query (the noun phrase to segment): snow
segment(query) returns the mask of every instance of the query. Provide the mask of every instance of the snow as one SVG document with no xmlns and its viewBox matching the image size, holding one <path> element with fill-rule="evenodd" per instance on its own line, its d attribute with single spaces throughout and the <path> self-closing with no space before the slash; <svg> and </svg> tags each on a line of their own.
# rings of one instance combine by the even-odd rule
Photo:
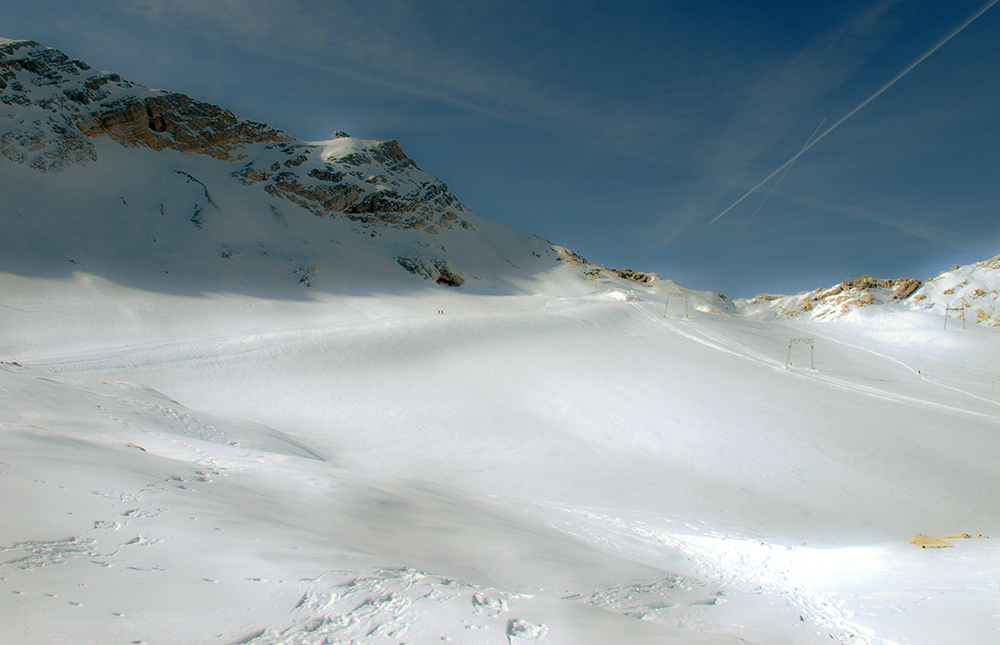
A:
<svg viewBox="0 0 1000 645">
<path fill-rule="evenodd" d="M 324 160 L 336 160 L 357 152 L 365 152 L 379 143 L 378 141 L 357 139 L 350 137 L 342 137 L 324 141 L 313 142 L 311 144 L 321 148 L 320 158 Z"/>
<path fill-rule="evenodd" d="M 974 322 L 995 327 L 1000 326 L 1000 312 L 997 308 L 998 290 L 1000 286 L 1000 256 L 987 260 L 962 267 L 956 267 L 929 280 L 921 288 L 909 301 L 912 307 L 929 310 L 939 315 L 946 315 L 956 318 L 964 316 L 967 322 Z"/>
<path fill-rule="evenodd" d="M 837 316 L 780 316 L 811 302 L 809 293 L 747 304 L 658 278 L 640 285 L 580 264 L 565 249 L 471 214 L 455 202 L 426 202 L 470 224 L 414 230 L 313 212 L 238 176 L 247 160 L 303 178 L 355 152 L 372 153 L 380 143 L 346 138 L 326 142 L 247 146 L 240 162 L 91 141 L 97 159 L 41 172 L 0 159 L 0 478 L 0 634 L 7 643 L 340 643 L 603 644 L 608 643 L 919 644 L 995 642 L 1000 628 L 1000 548 L 993 537 L 952 538 L 947 549 L 920 549 L 906 543 L 913 535 L 1000 535 L 999 336 L 993 327 L 1000 270 L 996 259 L 945 272 L 905 301 L 837 308 Z M 392 171 L 373 154 L 362 165 L 340 169 L 366 190 L 436 191 L 437 180 L 405 163 Z M 451 289 L 404 270 L 398 257 L 446 262 L 466 283 Z M 0 129 L 14 132 L 42 108 L 12 106 Z M 967 324 L 941 324 L 944 307 L 967 306 Z M 72 74 L 32 98 L 85 82 Z M 322 148 L 319 161 L 294 158 L 308 145 Z M 148 91 L 124 81 L 110 89 L 118 94 Z"/>
<path fill-rule="evenodd" d="M 1000 296 L 1000 255 L 993 258 L 961 267 L 957 265 L 920 285 L 916 291 L 901 300 L 896 294 L 894 288 L 874 284 L 874 278 L 866 285 L 851 284 L 847 282 L 825 289 L 818 289 L 793 295 L 763 295 L 735 301 L 735 309 L 745 315 L 762 320 L 788 319 L 801 317 L 828 321 L 846 317 L 866 317 L 865 311 L 869 306 L 880 310 L 879 315 L 896 311 L 920 311 L 956 319 L 953 324 L 975 323 L 996 327 L 1000 326 L 1000 310 L 996 309 Z M 947 326 L 947 320 L 939 325 Z"/>
<path fill-rule="evenodd" d="M 992 378 L 1000 349 L 995 331 L 981 326 L 942 330 L 928 313 L 896 312 L 833 324 L 763 322 L 671 302 L 664 317 L 666 281 L 655 287 L 578 278 L 578 295 L 559 295 L 565 275 L 530 295 L 475 295 L 436 288 L 375 295 L 315 294 L 308 300 L 276 300 L 229 293 L 167 294 L 78 273 L 64 279 L 0 275 L 6 362 L 0 371 L 4 500 L 16 500 L 0 532 L 6 637 L 23 642 L 231 642 L 258 634 L 248 642 L 441 642 L 731 642 L 727 634 L 762 643 L 946 643 L 959 632 L 970 642 L 990 642 L 1000 627 L 1000 552 L 990 539 L 953 540 L 954 548 L 931 552 L 904 544 L 913 534 L 998 533 L 997 399 Z M 795 354 L 784 369 L 789 337 L 815 337 L 816 371 Z"/>
</svg>

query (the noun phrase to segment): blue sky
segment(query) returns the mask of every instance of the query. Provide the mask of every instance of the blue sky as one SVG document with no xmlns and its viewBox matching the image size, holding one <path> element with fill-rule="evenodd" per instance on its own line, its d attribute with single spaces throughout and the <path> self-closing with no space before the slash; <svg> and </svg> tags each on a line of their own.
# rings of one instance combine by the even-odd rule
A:
<svg viewBox="0 0 1000 645">
<path fill-rule="evenodd" d="M 709 226 L 716 216 L 801 149 L 820 125 L 830 127 L 984 5 L 980 0 L 920 1 L 741 2 L 435 1 L 108 0 L 100 3 L 36 0 L 2 10 L 1 37 L 32 39 L 147 86 L 184 92 L 306 139 L 326 139 L 337 129 L 362 138 L 396 139 L 421 168 L 439 177 L 473 211 L 578 251 L 593 262 L 656 272 L 692 287 L 720 291 L 732 297 L 826 287 L 856 273 L 925 279 L 950 266 L 1000 254 L 1000 6 L 992 8 L 798 159 L 775 187 L 774 179 Z"/>
</svg>

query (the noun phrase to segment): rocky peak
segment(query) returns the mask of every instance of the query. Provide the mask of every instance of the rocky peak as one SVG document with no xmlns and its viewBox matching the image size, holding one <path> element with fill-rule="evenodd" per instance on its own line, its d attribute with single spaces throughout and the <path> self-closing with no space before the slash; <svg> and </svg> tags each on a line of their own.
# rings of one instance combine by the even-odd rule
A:
<svg viewBox="0 0 1000 645">
<path fill-rule="evenodd" d="M 881 279 L 873 275 L 855 275 L 830 288 L 821 288 L 793 295 L 781 295 L 761 294 L 749 299 L 739 299 L 738 304 L 741 309 L 758 317 L 798 318 L 805 317 L 826 320 L 838 318 L 858 308 L 904 300 L 913 294 L 921 285 L 920 281 L 912 278 L 896 279 Z"/>
<path fill-rule="evenodd" d="M 339 131 L 333 141 L 314 143 L 301 141 L 267 125 L 238 117 L 229 110 L 176 93 L 150 90 L 112 73 L 94 71 L 89 65 L 32 41 L 0 40 L 0 155 L 41 172 L 59 172 L 74 164 L 86 165 L 99 159 L 92 139 L 108 138 L 123 146 L 201 154 L 242 165 L 230 174 L 245 186 L 254 186 L 322 217 L 343 216 L 360 224 L 435 232 L 445 227 L 474 228 L 463 216 L 465 210 L 442 182 L 419 170 L 395 141 L 367 141 L 354 139 Z"/>
<path fill-rule="evenodd" d="M 32 75 L 31 82 L 34 86 L 58 85 L 73 77 L 78 77 L 81 73 L 92 69 L 86 63 L 70 58 L 58 50 L 42 47 L 37 42 L 26 40 L 5 40 L 0 43 L 0 90 L 5 90 L 9 85 L 13 85 L 13 91 L 25 93 L 27 91 L 17 78 L 17 72 L 22 71 Z"/>
<path fill-rule="evenodd" d="M 737 304 L 740 311 L 753 317 L 765 319 L 796 319 L 833 320 L 866 307 L 900 307 L 948 316 L 962 316 L 968 321 L 996 327 L 1000 326 L 1000 256 L 965 266 L 954 265 L 951 269 L 923 282 L 914 278 L 889 280 L 870 275 L 853 276 L 833 287 L 790 295 L 776 295 L 762 294 L 749 299 L 739 299 Z"/>
<path fill-rule="evenodd" d="M 90 137 L 107 136 L 123 145 L 131 147 L 145 146 L 156 150 L 173 149 L 188 153 L 207 154 L 216 158 L 234 161 L 246 157 L 240 151 L 243 147 L 256 143 L 283 142 L 291 141 L 292 137 L 258 122 L 241 119 L 228 110 L 207 103 L 196 101 L 179 93 L 161 93 L 153 96 L 131 96 L 101 105 L 101 109 L 76 119 L 76 124 L 83 134 Z"/>
<path fill-rule="evenodd" d="M 7 114 L 0 140 L 0 153 L 15 162 L 24 163 L 39 171 L 58 171 L 73 163 L 85 164 L 96 159 L 96 152 L 87 138 L 107 136 L 124 146 L 134 147 L 145 146 L 156 150 L 173 149 L 188 153 L 207 154 L 217 158 L 232 160 L 240 158 L 240 148 L 254 143 L 291 141 L 292 137 L 257 122 L 241 119 L 228 110 L 175 93 L 154 91 L 121 78 L 118 74 L 93 71 L 90 65 L 32 41 L 8 41 L 0 44 L 0 103 L 21 109 Z"/>
<path fill-rule="evenodd" d="M 621 269 L 609 268 L 603 264 L 599 265 L 589 262 L 582 255 L 563 247 L 554 246 L 560 260 L 569 264 L 584 267 L 584 275 L 595 280 L 602 276 L 606 276 L 643 284 L 648 284 L 661 279 L 657 274 L 640 272 L 627 268 Z"/>
<path fill-rule="evenodd" d="M 443 183 L 419 169 L 394 140 L 380 141 L 340 137 L 326 142 L 294 142 L 287 145 L 267 145 L 246 160 L 232 175 L 247 186 L 259 185 L 270 195 L 288 200 L 320 217 L 344 217 L 363 225 L 422 230 L 429 233 L 456 226 L 471 230 L 475 227 L 465 219 L 466 210 Z"/>
</svg>

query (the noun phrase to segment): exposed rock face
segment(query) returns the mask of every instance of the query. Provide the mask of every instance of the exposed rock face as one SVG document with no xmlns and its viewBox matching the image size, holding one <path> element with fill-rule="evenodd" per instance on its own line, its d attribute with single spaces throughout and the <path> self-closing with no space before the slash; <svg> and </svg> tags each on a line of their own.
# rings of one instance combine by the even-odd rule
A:
<svg viewBox="0 0 1000 645">
<path fill-rule="evenodd" d="M 913 294 L 921 285 L 921 281 L 913 278 L 910 278 L 899 281 L 899 282 L 895 289 L 893 300 L 901 300 L 906 298 Z"/>
<path fill-rule="evenodd" d="M 629 269 L 619 269 L 609 268 L 603 265 L 598 265 L 588 262 L 584 257 L 573 251 L 562 247 L 552 247 L 556 249 L 561 260 L 570 264 L 584 266 L 585 268 L 585 274 L 593 279 L 597 279 L 602 273 L 630 281 L 645 284 L 649 284 L 660 277 L 655 274 L 649 274 L 636 271 Z"/>
<path fill-rule="evenodd" d="M 259 123 L 240 119 L 228 110 L 175 93 L 165 93 L 154 96 L 140 97 L 128 97 L 102 105 L 100 110 L 74 120 L 82 133 L 89 137 L 107 136 L 128 147 L 146 146 L 155 150 L 172 149 L 187 153 L 207 154 L 220 159 L 235 160 L 246 156 L 238 152 L 245 146 L 256 143 L 283 142 L 292 140 L 288 135 Z"/>
<path fill-rule="evenodd" d="M 230 111 L 175 93 L 152 91 L 122 79 L 119 75 L 92 71 L 89 65 L 31 41 L 13 41 L 0 46 L 0 103 L 19 107 L 32 118 L 23 120 L 18 113 L 8 114 L 0 141 L 0 153 L 12 161 L 26 164 L 39 171 L 60 171 L 73 164 L 84 165 L 98 158 L 87 137 L 108 136 L 123 145 L 131 147 L 145 146 L 156 150 L 173 149 L 188 153 L 206 154 L 223 159 L 239 158 L 239 149 L 254 143 L 292 140 L 288 135 L 259 123 L 238 118 Z"/>
<path fill-rule="evenodd" d="M 386 226 L 399 229 L 418 229 L 432 234 L 442 229 L 457 226 L 471 230 L 475 228 L 462 216 L 466 211 L 444 184 L 420 170 L 404 155 L 397 141 L 367 141 L 343 137 L 334 141 L 317 143 L 295 142 L 288 145 L 268 145 L 231 175 L 247 185 L 261 184 L 270 195 L 288 200 L 321 217 L 342 216 L 366 226 Z"/>
<path fill-rule="evenodd" d="M 415 258 L 396 257 L 397 262 L 403 267 L 412 273 L 443 286 L 456 287 L 463 285 L 465 280 L 443 260 L 427 260 Z"/>
<path fill-rule="evenodd" d="M 865 289 L 888 288 L 892 282 L 891 280 L 878 280 L 876 276 L 870 275 L 862 275 L 858 276 L 853 276 L 842 282 L 840 286 L 843 289 Z"/>
<path fill-rule="evenodd" d="M 582 256 L 571 250 L 561 247 L 556 247 L 560 259 L 563 261 L 573 265 L 589 265 L 591 264 Z"/>
<path fill-rule="evenodd" d="M 75 128 L 57 121 L 44 124 L 38 119 L 23 129 L 10 131 L 0 137 L 0 154 L 10 160 L 20 164 L 27 164 L 35 170 L 42 172 L 58 172 L 74 164 L 84 165 L 89 162 L 97 160 L 97 154 L 92 144 Z"/>
<path fill-rule="evenodd" d="M 769 312 L 775 317 L 794 318 L 805 316 L 821 319 L 829 319 L 836 318 L 860 307 L 882 304 L 890 301 L 900 301 L 913 295 L 921 284 L 919 280 L 909 278 L 894 280 L 878 279 L 870 274 L 851 277 L 830 289 L 820 289 L 789 296 L 762 294 L 749 299 L 740 299 L 739 307 L 749 313 L 762 316 Z"/>
<path fill-rule="evenodd" d="M 608 269 L 608 271 L 623 279 L 634 282 L 643 283 L 650 283 L 654 279 L 653 275 L 640 272 L 629 269 Z"/>
<path fill-rule="evenodd" d="M 909 302 L 919 302 L 922 309 L 945 316 L 959 316 L 970 322 L 974 322 L 993 327 L 1000 327 L 1000 255 L 986 260 L 963 266 L 955 265 L 949 270 L 927 280 L 910 298 Z"/>
<path fill-rule="evenodd" d="M 787 296 L 758 295 L 750 299 L 742 299 L 737 302 L 738 309 L 750 316 L 764 319 L 805 317 L 820 320 L 833 320 L 862 307 L 903 307 L 949 317 L 962 317 L 966 321 L 1000 328 L 1000 255 L 993 258 L 963 266 L 956 265 L 925 282 L 912 278 L 893 280 L 879 280 L 872 276 L 855 276 L 827 290 L 820 289 Z"/>
<path fill-rule="evenodd" d="M 364 190 L 355 184 L 336 181 L 331 185 L 312 183 L 308 185 L 301 182 L 299 177 L 295 172 L 284 171 L 275 174 L 271 182 L 263 187 L 267 192 L 279 198 L 285 198 L 319 216 L 327 216 L 338 211 L 342 211 L 355 202 Z M 270 173 L 258 171 L 251 166 L 232 174 L 243 179 L 244 183 L 251 184 L 264 181 L 272 178 Z M 342 173 L 328 173 L 334 176 L 339 175 L 342 180 Z"/>
<path fill-rule="evenodd" d="M 76 164 L 85 165 L 98 159 L 92 139 L 104 136 L 126 147 L 144 147 L 156 150 L 175 150 L 244 164 L 230 174 L 246 186 L 258 186 L 274 197 L 287 200 L 321 217 L 344 216 L 364 227 L 385 227 L 420 230 L 432 234 L 447 228 L 475 229 L 463 216 L 466 211 L 444 184 L 422 171 L 404 154 L 397 141 L 360 141 L 339 131 L 331 142 L 307 143 L 260 123 L 239 118 L 228 110 L 175 93 L 149 90 L 111 73 L 93 71 L 89 65 L 31 41 L 13 41 L 0 44 L 0 103 L 15 109 L 0 115 L 0 155 L 41 172 L 58 172 Z"/>
</svg>

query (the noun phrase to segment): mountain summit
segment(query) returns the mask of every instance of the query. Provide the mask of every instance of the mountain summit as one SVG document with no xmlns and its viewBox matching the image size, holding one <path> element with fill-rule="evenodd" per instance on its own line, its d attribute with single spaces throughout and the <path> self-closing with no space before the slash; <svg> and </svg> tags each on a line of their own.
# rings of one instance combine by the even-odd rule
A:
<svg viewBox="0 0 1000 645">
<path fill-rule="evenodd" d="M 466 209 L 442 182 L 417 167 L 396 141 L 358 140 L 339 131 L 331 141 L 309 142 L 176 92 L 152 90 L 32 41 L 0 39 L 0 140 L 3 237 L 0 241 L 0 270 L 46 276 L 85 271 L 136 286 L 174 291 L 226 290 L 300 298 L 308 288 L 340 292 L 447 287 L 482 293 L 587 291 L 598 276 L 651 286 L 657 276 L 593 265 L 566 249 L 478 216 Z M 764 295 L 731 303 L 710 292 L 695 294 L 704 309 L 765 319 L 786 318 L 833 320 L 862 308 L 891 306 L 947 313 L 954 307 L 970 308 L 971 321 L 1000 325 L 995 262 L 969 268 L 979 289 L 958 302 L 949 291 L 911 279 L 893 282 L 861 276 L 834 287 L 791 296 Z M 678 285 L 659 283 L 663 290 L 678 291 Z"/>
<path fill-rule="evenodd" d="M 331 141 L 305 142 L 267 125 L 238 117 L 229 110 L 173 92 L 151 90 L 30 40 L 0 40 L 0 152 L 8 162 L 1 180 L 6 198 L 0 208 L 6 231 L 1 247 L 7 271 L 81 269 L 121 278 L 177 282 L 178 277 L 211 282 L 202 288 L 280 287 L 285 283 L 336 289 L 400 282 L 414 287 L 413 275 L 437 285 L 487 291 L 531 290 L 539 275 L 555 270 L 561 261 L 557 250 L 543 240 L 478 217 L 462 206 L 446 185 L 418 168 L 395 141 L 360 140 L 340 133 Z"/>
<path fill-rule="evenodd" d="M 0 100 L 7 105 L 22 107 L 21 114 L 7 113 L 5 119 L 18 121 L 14 127 L 5 127 L 0 152 L 9 159 L 42 172 L 60 171 L 72 164 L 84 165 L 99 158 L 90 139 L 106 136 L 127 147 L 147 147 L 156 150 L 171 149 L 229 160 L 241 158 L 238 149 L 257 143 L 282 143 L 292 141 L 292 137 L 259 123 L 240 119 L 227 110 L 172 92 L 153 91 L 121 78 L 118 74 L 94 71 L 87 63 L 70 58 L 58 50 L 44 47 L 33 41 L 8 41 L 0 45 Z"/>
</svg>

